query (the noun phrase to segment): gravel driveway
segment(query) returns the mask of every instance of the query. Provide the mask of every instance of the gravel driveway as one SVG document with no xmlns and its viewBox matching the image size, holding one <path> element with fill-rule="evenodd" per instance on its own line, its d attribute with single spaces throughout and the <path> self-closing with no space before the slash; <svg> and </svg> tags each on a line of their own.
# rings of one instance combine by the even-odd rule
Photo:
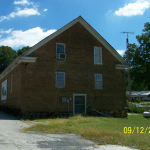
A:
<svg viewBox="0 0 150 150">
<path fill-rule="evenodd" d="M 44 134 L 32 132 L 22 133 L 18 132 L 23 128 L 28 127 L 32 125 L 33 124 L 28 124 L 23 122 L 12 116 L 10 116 L 1 111 L 0 112 L 0 150 L 133 150 L 134 148 L 122 146 L 108 145 L 97 146 L 97 142 L 84 139 L 81 139 L 81 138 L 80 134 Z"/>
</svg>

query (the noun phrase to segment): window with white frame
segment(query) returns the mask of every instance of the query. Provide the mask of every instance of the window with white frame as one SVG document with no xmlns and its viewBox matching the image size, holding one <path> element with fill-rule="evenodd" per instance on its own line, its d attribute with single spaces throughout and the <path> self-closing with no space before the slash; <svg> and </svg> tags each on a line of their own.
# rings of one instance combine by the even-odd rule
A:
<svg viewBox="0 0 150 150">
<path fill-rule="evenodd" d="M 56 87 L 61 88 L 65 87 L 65 72 L 56 72 Z"/>
<path fill-rule="evenodd" d="M 94 74 L 95 78 L 95 89 L 102 89 L 103 88 L 102 83 L 102 74 Z"/>
<path fill-rule="evenodd" d="M 95 45 L 94 50 L 94 64 L 102 64 L 102 47 L 96 47 Z"/>
</svg>

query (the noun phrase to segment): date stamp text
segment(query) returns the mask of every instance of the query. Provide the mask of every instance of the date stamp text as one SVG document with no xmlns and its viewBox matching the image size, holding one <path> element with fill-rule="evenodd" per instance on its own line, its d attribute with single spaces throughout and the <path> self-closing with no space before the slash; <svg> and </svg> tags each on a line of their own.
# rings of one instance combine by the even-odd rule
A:
<svg viewBox="0 0 150 150">
<path fill-rule="evenodd" d="M 136 133 L 139 134 L 143 134 L 150 133 L 150 127 L 124 127 L 124 133 L 127 134 L 132 134 Z"/>
</svg>

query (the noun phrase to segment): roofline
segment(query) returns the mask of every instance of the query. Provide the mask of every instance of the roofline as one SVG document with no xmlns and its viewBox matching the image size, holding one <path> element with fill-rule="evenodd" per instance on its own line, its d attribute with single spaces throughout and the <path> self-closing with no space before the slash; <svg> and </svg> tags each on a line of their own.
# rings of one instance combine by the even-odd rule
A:
<svg viewBox="0 0 150 150">
<path fill-rule="evenodd" d="M 138 97 L 149 96 L 150 95 L 150 91 L 131 91 L 131 92 L 130 96 L 133 97 Z M 128 96 L 129 95 L 129 91 L 126 91 L 126 95 Z"/>
<path fill-rule="evenodd" d="M 45 44 L 63 32 L 78 22 L 80 22 L 94 37 L 101 43 L 105 46 L 107 50 L 109 50 L 111 54 L 119 60 L 121 64 L 125 65 L 129 65 L 128 64 L 116 50 L 101 36 L 93 27 L 89 24 L 80 16 L 78 17 L 66 25 L 55 32 L 44 39 L 36 44 L 31 48 L 27 51 L 22 54 L 21 56 L 26 56 L 33 52 L 37 49 Z"/>
<path fill-rule="evenodd" d="M 36 44 L 28 50 L 24 52 L 21 56 L 26 56 L 33 52 L 34 51 L 48 42 L 63 32 L 72 26 L 76 23 L 77 23 L 80 16 L 78 17 L 72 21 L 61 28 L 53 33 L 42 40 Z"/>
<path fill-rule="evenodd" d="M 81 17 L 80 18 L 81 22 L 80 22 L 85 28 L 86 26 L 86 28 L 99 42 L 106 47 L 106 49 L 110 51 L 112 54 L 113 55 L 122 63 L 120 64 L 128 65 L 128 64 L 116 50 L 102 37 L 94 28 Z"/>
<path fill-rule="evenodd" d="M 14 60 L 0 75 L 0 80 L 13 69 L 19 64 L 22 62 L 35 62 L 37 58 L 38 57 L 27 57 L 28 55 L 36 50 L 40 47 L 42 46 L 60 34 L 78 22 L 79 22 L 94 36 L 100 43 L 106 47 L 106 49 L 110 51 L 114 57 L 116 57 L 121 64 L 119 64 L 123 66 L 116 66 L 116 69 L 122 69 L 126 68 L 128 64 L 114 48 L 99 34 L 93 27 L 89 24 L 80 16 L 75 19 L 58 30 L 52 34 L 42 40 L 33 46 L 33 47 L 26 51 Z"/>
</svg>

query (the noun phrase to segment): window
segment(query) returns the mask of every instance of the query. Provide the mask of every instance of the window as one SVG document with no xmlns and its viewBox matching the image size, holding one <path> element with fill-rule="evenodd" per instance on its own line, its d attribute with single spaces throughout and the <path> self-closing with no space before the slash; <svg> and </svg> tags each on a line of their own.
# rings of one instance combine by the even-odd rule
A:
<svg viewBox="0 0 150 150">
<path fill-rule="evenodd" d="M 103 88 L 102 85 L 102 74 L 94 74 L 95 76 L 95 89 L 102 89 Z"/>
<path fill-rule="evenodd" d="M 56 46 L 56 59 L 66 59 L 65 50 L 65 44 L 61 43 L 57 43 Z"/>
<path fill-rule="evenodd" d="M 102 48 L 100 47 L 94 47 L 94 64 L 102 64 Z"/>
<path fill-rule="evenodd" d="M 57 54 L 65 54 L 65 44 L 59 43 L 56 44 Z"/>
<path fill-rule="evenodd" d="M 56 72 L 56 87 L 61 88 L 65 87 L 65 73 L 63 72 Z"/>
</svg>

